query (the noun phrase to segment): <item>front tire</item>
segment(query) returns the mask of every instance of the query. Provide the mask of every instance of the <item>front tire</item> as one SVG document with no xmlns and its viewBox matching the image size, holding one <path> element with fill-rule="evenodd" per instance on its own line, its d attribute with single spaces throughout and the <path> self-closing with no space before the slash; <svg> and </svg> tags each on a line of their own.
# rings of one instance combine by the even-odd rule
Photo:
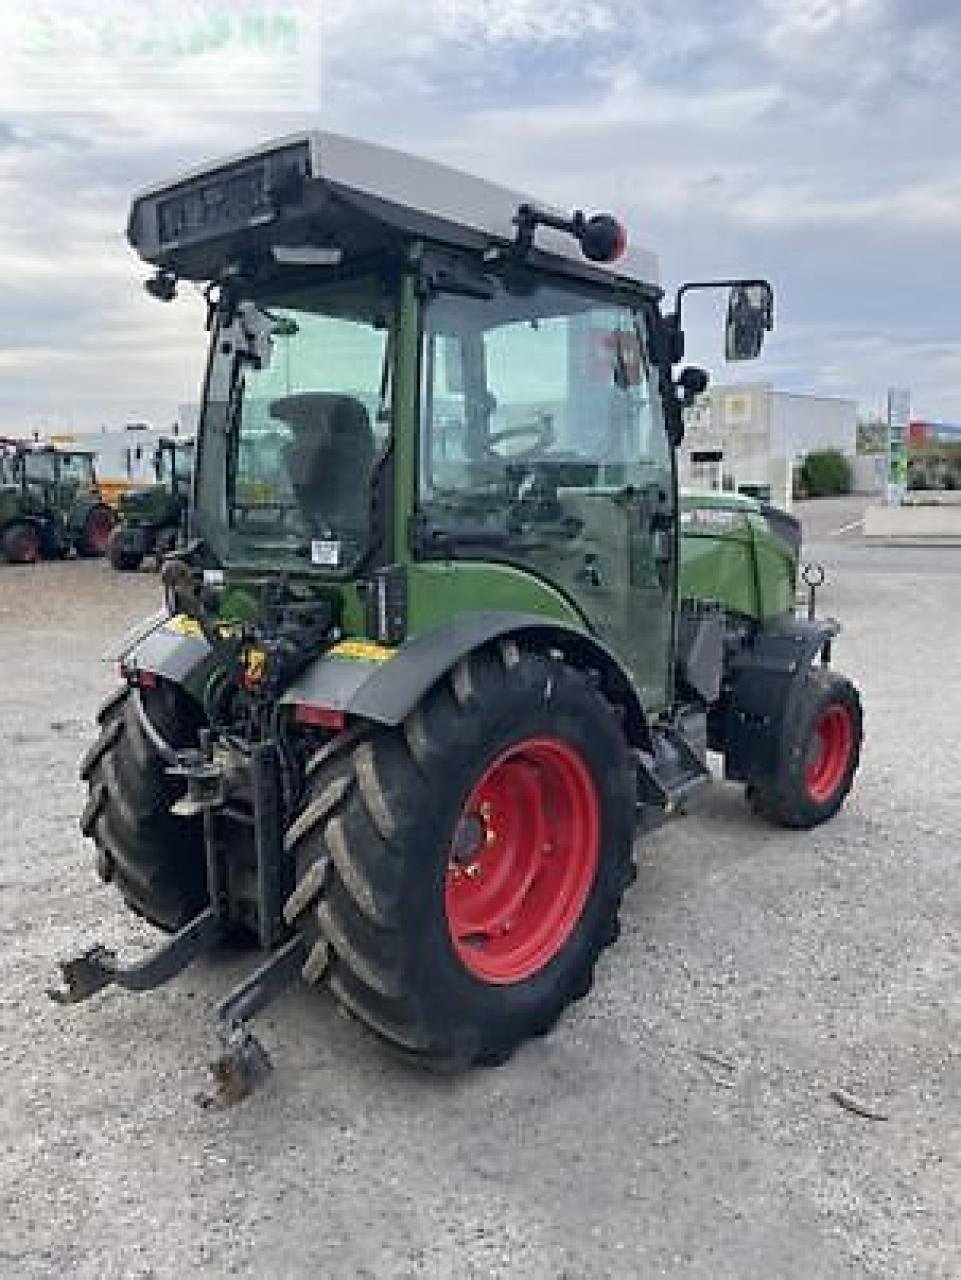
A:
<svg viewBox="0 0 961 1280">
<path fill-rule="evenodd" d="M 829 669 L 818 667 L 803 672 L 789 702 L 790 719 L 786 726 L 776 775 L 768 782 L 753 785 L 747 794 L 753 810 L 760 816 L 779 825 L 797 829 L 809 829 L 831 818 L 841 807 L 851 789 L 859 762 L 863 736 L 863 717 L 859 694 L 850 680 Z"/>
<path fill-rule="evenodd" d="M 81 762 L 80 774 L 90 791 L 80 822 L 81 832 L 97 845 L 97 869 L 103 880 L 114 883 L 130 908 L 165 932 L 175 932 L 207 906 L 208 898 L 202 820 L 175 816 L 170 807 L 184 793 L 184 783 L 166 773 L 168 745 L 187 746 L 195 743 L 199 718 L 171 685 L 154 691 L 146 704 L 140 691 L 123 686 L 107 699 L 97 716 L 102 731 Z"/>
<path fill-rule="evenodd" d="M 324 755 L 311 774 L 305 806 L 287 833 L 286 846 L 297 859 L 297 886 L 286 911 L 307 934 L 311 949 L 303 974 L 308 981 L 326 982 L 339 1002 L 388 1042 L 431 1063 L 450 1067 L 503 1061 L 525 1039 L 548 1032 L 568 1005 L 588 992 L 599 953 L 617 937 L 621 896 L 632 879 L 636 791 L 626 746 L 614 710 L 583 674 L 557 661 L 520 650 L 509 640 L 499 649 L 473 654 L 429 693 L 400 729 L 373 728 L 338 754 Z"/>
<path fill-rule="evenodd" d="M 113 568 L 119 571 L 133 571 L 139 568 L 143 558 L 142 553 L 130 546 L 128 537 L 123 528 L 119 525 L 111 531 L 107 547 L 107 556 Z"/>
</svg>

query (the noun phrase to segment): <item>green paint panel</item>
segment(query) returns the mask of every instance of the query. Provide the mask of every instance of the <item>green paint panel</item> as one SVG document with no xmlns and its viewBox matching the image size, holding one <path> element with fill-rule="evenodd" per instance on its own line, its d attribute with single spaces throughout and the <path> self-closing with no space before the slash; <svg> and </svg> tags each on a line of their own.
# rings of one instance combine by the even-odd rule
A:
<svg viewBox="0 0 961 1280">
<path fill-rule="evenodd" d="M 561 594 L 544 582 L 513 566 L 460 561 L 416 563 L 408 567 L 408 605 L 409 633 L 413 636 L 442 625 L 466 613 L 479 610 L 512 611 L 541 614 L 547 618 L 581 627 L 585 624 L 577 611 Z"/>
<path fill-rule="evenodd" d="M 118 505 L 119 515 L 124 526 L 132 528 L 157 528 L 167 525 L 177 525 L 181 516 L 182 500 L 171 493 L 168 487 L 160 483 L 124 494 L 120 498 Z"/>
<path fill-rule="evenodd" d="M 679 598 L 716 603 L 731 612 L 765 620 L 793 609 L 797 577 L 797 560 L 788 544 L 772 531 L 755 500 L 735 494 L 684 494 L 681 499 L 681 520 Z"/>
</svg>

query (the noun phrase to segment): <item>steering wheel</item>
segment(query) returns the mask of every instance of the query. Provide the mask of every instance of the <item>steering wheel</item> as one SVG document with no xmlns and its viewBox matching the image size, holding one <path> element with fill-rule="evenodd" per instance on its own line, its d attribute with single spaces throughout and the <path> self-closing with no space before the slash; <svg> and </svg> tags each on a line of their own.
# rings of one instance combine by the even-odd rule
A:
<svg viewBox="0 0 961 1280">
<path fill-rule="evenodd" d="M 521 461 L 533 458 L 549 447 L 555 440 L 553 420 L 550 414 L 542 414 L 534 421 L 507 428 L 491 433 L 488 438 L 488 449 L 498 460 L 510 462 Z M 530 438 L 532 442 L 528 447 L 508 454 L 502 454 L 494 447 L 509 440 Z"/>
</svg>

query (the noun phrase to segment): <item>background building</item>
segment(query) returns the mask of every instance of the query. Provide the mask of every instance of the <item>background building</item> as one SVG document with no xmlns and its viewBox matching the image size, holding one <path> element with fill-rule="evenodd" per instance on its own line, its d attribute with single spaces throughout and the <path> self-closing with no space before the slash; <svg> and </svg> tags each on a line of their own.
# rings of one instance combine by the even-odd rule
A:
<svg viewBox="0 0 961 1280">
<path fill-rule="evenodd" d="M 853 400 L 777 391 L 768 383 L 713 386 L 687 414 L 685 438 L 679 456 L 680 483 L 691 488 L 728 489 L 768 495 L 779 505 L 790 505 L 793 467 L 813 450 L 836 449 L 853 461 L 857 443 L 857 403 Z"/>
</svg>

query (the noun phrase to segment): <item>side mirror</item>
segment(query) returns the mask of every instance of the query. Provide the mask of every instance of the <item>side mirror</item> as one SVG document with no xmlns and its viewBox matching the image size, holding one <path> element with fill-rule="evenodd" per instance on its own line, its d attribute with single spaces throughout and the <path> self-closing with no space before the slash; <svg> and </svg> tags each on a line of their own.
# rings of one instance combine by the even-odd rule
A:
<svg viewBox="0 0 961 1280">
<path fill-rule="evenodd" d="M 761 352 L 765 333 L 773 329 L 773 290 L 768 282 L 753 282 L 734 285 L 730 290 L 725 331 L 725 354 L 728 361 L 739 361 L 757 358 Z"/>
</svg>

